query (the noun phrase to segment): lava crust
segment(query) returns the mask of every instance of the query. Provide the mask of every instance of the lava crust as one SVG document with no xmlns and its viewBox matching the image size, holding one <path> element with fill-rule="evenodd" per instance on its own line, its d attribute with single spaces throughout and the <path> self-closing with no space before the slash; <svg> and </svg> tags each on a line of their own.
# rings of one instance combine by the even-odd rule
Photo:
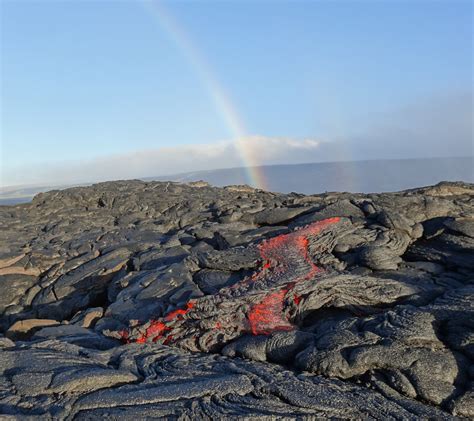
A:
<svg viewBox="0 0 474 421">
<path fill-rule="evenodd" d="M 327 193 L 318 195 L 276 194 L 238 185 L 218 189 L 202 183 L 176 183 L 120 181 L 39 194 L 28 204 L 0 207 L 0 316 L 1 414 L 56 419 L 125 418 L 236 419 L 253 417 L 367 419 L 400 419 L 474 417 L 474 185 L 463 183 L 446 183 L 397 193 L 369 194 Z"/>
</svg>

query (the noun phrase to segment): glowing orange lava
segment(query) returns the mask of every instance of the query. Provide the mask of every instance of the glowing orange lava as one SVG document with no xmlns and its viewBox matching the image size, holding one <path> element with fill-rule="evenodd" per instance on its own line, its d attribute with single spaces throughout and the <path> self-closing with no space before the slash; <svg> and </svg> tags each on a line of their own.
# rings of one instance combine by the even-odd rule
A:
<svg viewBox="0 0 474 421">
<path fill-rule="evenodd" d="M 339 222 L 340 218 L 336 217 L 317 222 L 291 233 L 278 236 L 263 242 L 259 245 L 259 249 L 262 260 L 265 262 L 260 271 L 252 277 L 253 281 L 268 275 L 263 273 L 268 270 L 278 270 L 279 266 L 286 268 L 286 270 L 292 271 L 293 261 L 298 262 L 293 256 L 299 256 L 303 258 L 308 267 L 308 271 L 285 285 L 287 287 L 268 295 L 258 304 L 254 305 L 249 312 L 248 317 L 251 332 L 255 335 L 260 334 L 268 334 L 273 331 L 282 330 L 290 330 L 292 327 L 288 320 L 283 316 L 284 300 L 287 293 L 292 290 L 298 281 L 310 279 L 323 270 L 316 266 L 309 255 L 309 236 L 318 234 L 323 229 L 332 224 Z M 301 300 L 301 296 L 293 295 L 293 301 L 297 306 Z"/>
<path fill-rule="evenodd" d="M 261 301 L 251 306 L 247 316 L 248 326 L 239 326 L 239 331 L 246 331 L 255 335 L 268 334 L 275 331 L 288 330 L 294 329 L 292 325 L 285 315 L 285 298 L 293 289 L 298 282 L 311 279 L 322 271 L 313 261 L 309 253 L 310 238 L 318 234 L 329 226 L 340 221 L 339 216 L 314 223 L 290 233 L 281 235 L 264 241 L 257 246 L 262 262 L 259 270 L 233 287 L 246 285 L 250 282 L 268 282 L 273 291 L 265 296 Z M 184 308 L 173 310 L 159 320 L 151 321 L 144 331 L 139 329 L 134 341 L 141 344 L 149 340 L 155 342 L 164 338 L 164 343 L 169 345 L 173 340 L 174 326 L 186 321 L 184 316 L 192 310 L 198 311 L 195 307 L 195 302 L 189 301 Z M 119 333 L 124 342 L 132 342 L 129 331 L 123 331 Z M 290 295 L 294 305 L 298 306 L 302 300 L 301 296 L 294 294 Z M 213 329 L 226 329 L 220 321 L 216 321 Z M 274 290 L 276 285 L 280 285 L 280 289 Z"/>
<path fill-rule="evenodd" d="M 283 300 L 287 292 L 286 288 L 273 293 L 266 296 L 260 303 L 253 306 L 248 314 L 248 318 L 251 332 L 255 335 L 265 334 L 266 335 L 278 330 L 291 330 L 293 327 L 288 321 L 282 318 L 283 306 Z"/>
</svg>

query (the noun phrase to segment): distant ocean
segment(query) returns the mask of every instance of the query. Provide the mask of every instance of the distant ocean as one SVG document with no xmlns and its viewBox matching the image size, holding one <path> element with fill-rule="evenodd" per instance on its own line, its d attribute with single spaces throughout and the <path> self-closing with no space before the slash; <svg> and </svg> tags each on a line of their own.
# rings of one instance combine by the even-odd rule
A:
<svg viewBox="0 0 474 421">
<path fill-rule="evenodd" d="M 315 194 L 324 192 L 337 191 L 369 193 L 374 192 L 389 192 L 436 184 L 441 181 L 461 181 L 474 183 L 474 156 L 464 158 L 435 158 L 417 159 L 375 160 L 343 162 L 296 164 L 292 165 L 272 165 L 259 167 L 258 172 L 263 173 L 267 184 L 266 189 L 271 191 L 284 193 L 295 192 L 309 194 Z M 242 168 L 237 168 L 202 171 L 173 175 L 141 178 L 146 181 L 154 180 L 187 182 L 201 180 L 206 181 L 215 186 L 222 186 L 234 184 L 248 184 L 248 169 Z M 5 205 L 29 202 L 36 193 L 54 189 L 71 187 L 73 186 L 52 186 L 30 187 L 26 186 L 0 191 L 0 205 Z"/>
<path fill-rule="evenodd" d="M 396 191 L 435 184 L 441 181 L 457 181 L 474 182 L 474 156 L 465 158 L 443 158 L 357 161 L 348 162 L 314 163 L 290 165 L 276 165 L 260 167 L 259 172 L 263 173 L 267 184 L 266 188 L 271 191 L 284 193 L 295 192 L 309 194 L 333 191 L 359 192 L 363 193 Z M 216 186 L 247 183 L 247 172 L 245 168 L 226 169 L 195 172 L 173 176 L 153 178 L 157 180 L 170 180 L 184 182 L 202 180 Z"/>
</svg>

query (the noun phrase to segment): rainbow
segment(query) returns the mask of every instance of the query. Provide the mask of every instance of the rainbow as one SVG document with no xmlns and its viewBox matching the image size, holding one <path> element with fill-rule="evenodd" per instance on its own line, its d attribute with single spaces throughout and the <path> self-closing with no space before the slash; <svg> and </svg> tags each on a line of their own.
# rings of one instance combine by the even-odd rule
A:
<svg viewBox="0 0 474 421">
<path fill-rule="evenodd" d="M 199 50 L 189 37 L 186 32 L 163 5 L 160 1 L 145 1 L 140 3 L 144 5 L 145 9 L 155 18 L 162 29 L 165 33 L 175 44 L 189 62 L 193 69 L 197 74 L 208 92 L 212 100 L 216 110 L 221 117 L 227 128 L 230 134 L 236 150 L 239 155 L 246 172 L 247 181 L 251 186 L 262 189 L 267 189 L 267 184 L 257 156 L 252 151 L 250 143 L 242 120 L 234 104 L 229 95 L 221 84 L 204 56 Z"/>
</svg>

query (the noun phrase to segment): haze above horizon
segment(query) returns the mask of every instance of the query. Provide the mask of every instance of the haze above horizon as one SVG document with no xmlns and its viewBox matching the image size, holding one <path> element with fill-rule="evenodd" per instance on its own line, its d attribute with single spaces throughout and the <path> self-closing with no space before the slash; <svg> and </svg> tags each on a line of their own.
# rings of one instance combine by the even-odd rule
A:
<svg viewBox="0 0 474 421">
<path fill-rule="evenodd" d="M 135 1 L 1 1 L 1 186 L 40 183 L 70 183 L 141 177 L 238 166 L 258 167 L 273 164 L 370 159 L 473 156 L 473 106 L 472 39 L 473 6 L 471 1 L 303 1 L 299 2 Z M 248 183 L 265 187 L 265 174 L 248 170 Z"/>
</svg>

